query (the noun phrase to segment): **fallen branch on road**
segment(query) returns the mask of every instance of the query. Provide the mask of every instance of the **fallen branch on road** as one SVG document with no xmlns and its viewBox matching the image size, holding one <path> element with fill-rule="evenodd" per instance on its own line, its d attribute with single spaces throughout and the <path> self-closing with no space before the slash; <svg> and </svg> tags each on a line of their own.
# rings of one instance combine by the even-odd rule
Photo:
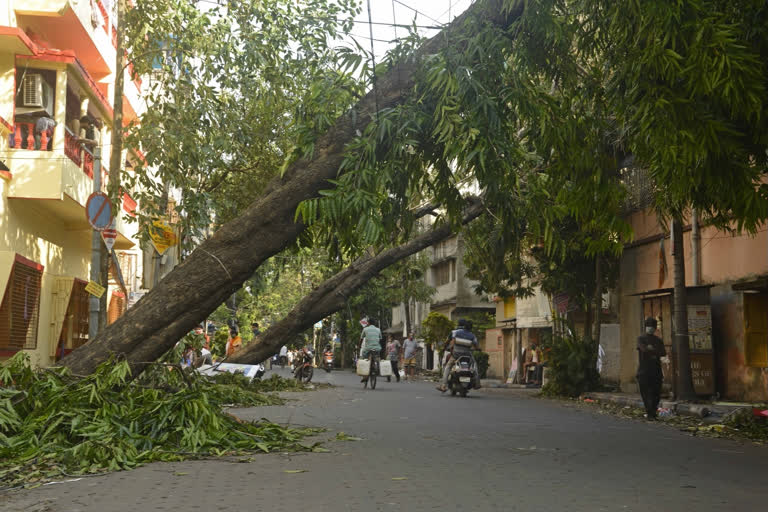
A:
<svg viewBox="0 0 768 512">
<path fill-rule="evenodd" d="M 42 371 L 31 368 L 27 354 L 19 353 L 0 367 L 0 486 L 31 485 L 60 477 L 127 469 L 152 461 L 171 461 L 246 452 L 282 450 L 305 451 L 313 448 L 301 444 L 302 438 L 318 430 L 287 428 L 264 421 L 256 423 L 237 420 L 223 411 L 225 404 L 260 405 L 283 403 L 280 398 L 245 388 L 235 383 L 220 386 L 194 374 L 187 376 L 191 384 L 170 392 L 132 381 L 128 362 L 109 360 L 86 378 L 76 377 L 63 367 Z"/>
</svg>

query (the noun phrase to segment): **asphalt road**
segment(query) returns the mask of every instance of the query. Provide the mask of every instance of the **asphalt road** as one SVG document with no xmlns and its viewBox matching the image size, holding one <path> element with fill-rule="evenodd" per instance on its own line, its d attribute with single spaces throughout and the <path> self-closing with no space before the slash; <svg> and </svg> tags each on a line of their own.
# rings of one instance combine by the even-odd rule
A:
<svg viewBox="0 0 768 512">
<path fill-rule="evenodd" d="M 429 382 L 382 383 L 374 391 L 363 390 L 358 378 L 348 372 L 318 373 L 315 380 L 332 382 L 337 387 L 290 395 L 296 399 L 284 406 L 234 410 L 241 417 L 251 419 L 265 417 L 275 422 L 328 427 L 324 445 L 331 453 L 273 454 L 231 459 L 152 464 L 134 470 L 45 486 L 0 497 L 0 510 L 33 512 L 194 511 L 456 511 L 652 511 L 765 510 L 768 499 L 768 447 L 723 440 L 690 437 L 667 426 L 601 415 L 593 408 L 534 398 L 526 391 L 482 390 L 465 399 L 439 394 Z M 333 440 L 339 431 L 362 439 L 358 441 Z"/>
</svg>

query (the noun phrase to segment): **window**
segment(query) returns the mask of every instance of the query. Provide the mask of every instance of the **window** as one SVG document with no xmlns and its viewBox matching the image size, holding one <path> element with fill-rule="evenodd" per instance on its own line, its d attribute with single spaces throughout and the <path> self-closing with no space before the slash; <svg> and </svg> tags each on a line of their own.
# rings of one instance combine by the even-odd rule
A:
<svg viewBox="0 0 768 512">
<path fill-rule="evenodd" d="M 453 260 L 445 261 L 434 266 L 432 270 L 433 271 L 434 285 L 439 286 L 453 282 L 456 280 L 456 271 L 455 267 L 456 263 L 454 259 Z"/>
<path fill-rule="evenodd" d="M 37 345 L 37 338 L 41 281 L 44 267 L 17 254 L 0 307 L 0 350 L 18 351 L 24 349 L 35 349 Z"/>
<path fill-rule="evenodd" d="M 88 341 L 89 326 L 89 295 L 85 290 L 86 282 L 75 278 L 72 289 L 63 324 L 60 340 L 60 346 L 67 350 L 73 350 L 83 345 Z"/>
<path fill-rule="evenodd" d="M 114 323 L 124 312 L 126 308 L 126 304 L 125 295 L 121 292 L 117 291 L 113 291 L 109 302 L 107 315 L 108 319 L 108 324 Z"/>
</svg>

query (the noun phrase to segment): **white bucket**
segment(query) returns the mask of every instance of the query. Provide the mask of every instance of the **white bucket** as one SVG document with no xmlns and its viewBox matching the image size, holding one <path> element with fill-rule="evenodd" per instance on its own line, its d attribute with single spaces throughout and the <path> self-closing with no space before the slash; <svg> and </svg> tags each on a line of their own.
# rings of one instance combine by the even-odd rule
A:
<svg viewBox="0 0 768 512">
<path fill-rule="evenodd" d="M 391 377 L 393 374 L 392 370 L 391 361 L 387 360 L 382 360 L 379 364 L 379 371 L 381 376 L 386 377 Z"/>
</svg>

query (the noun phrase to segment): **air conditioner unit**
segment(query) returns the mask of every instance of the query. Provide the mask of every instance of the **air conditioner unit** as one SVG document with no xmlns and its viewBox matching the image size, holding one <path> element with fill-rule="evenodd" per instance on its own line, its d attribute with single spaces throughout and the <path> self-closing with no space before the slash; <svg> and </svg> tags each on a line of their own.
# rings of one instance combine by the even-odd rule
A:
<svg viewBox="0 0 768 512">
<path fill-rule="evenodd" d="M 54 96 L 52 87 L 44 80 L 42 75 L 38 73 L 30 73 L 24 75 L 22 85 L 22 105 L 26 111 L 45 111 L 51 118 L 53 115 L 53 104 Z"/>
</svg>

